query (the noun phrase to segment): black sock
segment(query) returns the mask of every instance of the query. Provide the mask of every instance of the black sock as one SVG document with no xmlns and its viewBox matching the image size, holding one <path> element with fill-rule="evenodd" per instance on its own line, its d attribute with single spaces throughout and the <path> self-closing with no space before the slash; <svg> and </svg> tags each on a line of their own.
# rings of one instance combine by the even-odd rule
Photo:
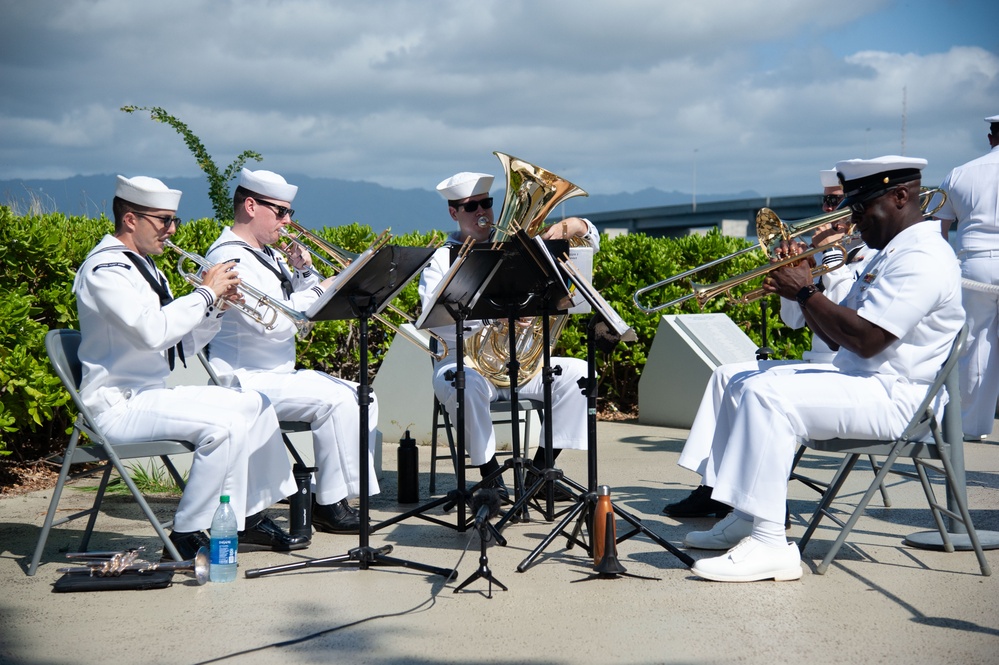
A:
<svg viewBox="0 0 999 665">
<path fill-rule="evenodd" d="M 534 466 L 539 469 L 544 469 L 546 464 L 545 455 L 545 447 L 540 447 L 536 452 L 533 461 Z M 553 464 L 563 449 L 553 448 L 552 453 L 552 458 Z"/>
<path fill-rule="evenodd" d="M 484 464 L 478 466 L 479 471 L 482 478 L 486 477 L 499 469 L 499 465 L 495 455 L 491 459 Z"/>
</svg>

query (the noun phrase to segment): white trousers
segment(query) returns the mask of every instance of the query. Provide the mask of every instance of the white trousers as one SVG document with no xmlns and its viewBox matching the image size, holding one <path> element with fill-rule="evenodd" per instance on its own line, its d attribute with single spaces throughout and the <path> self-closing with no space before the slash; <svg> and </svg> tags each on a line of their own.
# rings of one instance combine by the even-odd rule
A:
<svg viewBox="0 0 999 665">
<path fill-rule="evenodd" d="M 964 434 L 971 436 L 989 435 L 992 431 L 999 394 L 999 295 L 967 289 L 962 289 L 962 296 L 969 331 L 966 345 L 962 353 L 959 366 Z M 986 284 L 999 284 L 999 252 L 977 252 L 962 257 L 962 277 Z"/>
<path fill-rule="evenodd" d="M 169 389 L 155 389 L 143 391 L 100 414 L 95 419 L 111 442 L 143 440 L 176 439 L 193 441 L 196 446 L 187 485 L 175 514 L 174 530 L 184 532 L 209 529 L 221 495 L 228 495 L 240 529 L 244 528 L 245 517 L 259 512 L 297 491 L 292 469 L 280 435 L 277 415 L 266 399 L 257 393 L 219 387 L 182 386 Z"/>
<path fill-rule="evenodd" d="M 552 389 L 553 448 L 583 450 L 587 448 L 586 398 L 582 393 L 577 381 L 587 375 L 587 363 L 580 358 L 552 357 L 551 364 L 562 368 L 561 374 L 553 376 Z M 473 465 L 479 466 L 490 460 L 496 453 L 496 441 L 488 404 L 501 398 L 510 399 L 510 388 L 498 388 L 480 374 L 465 367 L 465 447 Z M 456 362 L 447 360 L 436 365 L 433 380 L 434 391 L 439 401 L 445 406 L 454 424 L 456 418 L 457 392 L 445 375 L 448 371 L 456 369 Z M 544 389 L 541 372 L 517 389 L 521 399 L 543 399 Z"/>
<path fill-rule="evenodd" d="M 715 369 L 706 387 L 678 463 L 683 467 L 693 470 L 703 476 L 706 462 L 714 439 L 718 418 L 723 399 L 728 399 L 731 406 L 736 406 L 741 398 L 743 381 L 771 368 L 780 367 L 802 366 L 816 368 L 833 369 L 831 365 L 817 365 L 794 360 L 764 360 L 722 364 Z"/>
<path fill-rule="evenodd" d="M 787 497 L 787 484 L 795 451 L 801 440 L 841 437 L 878 440 L 889 440 L 899 435 L 926 393 L 926 385 L 910 384 L 896 377 L 880 376 L 855 376 L 806 365 L 796 364 L 772 367 L 763 372 L 732 381 L 723 393 L 710 446 L 703 458 L 697 459 L 685 449 L 679 464 L 702 475 L 704 484 L 713 487 L 712 498 L 764 520 L 783 523 Z"/>
<path fill-rule="evenodd" d="M 267 395 L 281 421 L 303 421 L 311 424 L 316 472 L 315 496 L 318 503 L 325 505 L 335 503 L 345 498 L 354 498 L 360 495 L 360 467 L 359 463 L 360 415 L 357 396 L 358 384 L 312 370 L 298 370 L 290 373 L 267 372 L 239 372 L 239 386 Z M 371 391 L 368 413 L 367 454 L 369 494 L 378 494 L 379 488 L 374 466 L 374 450 L 378 417 L 378 403 Z"/>
</svg>

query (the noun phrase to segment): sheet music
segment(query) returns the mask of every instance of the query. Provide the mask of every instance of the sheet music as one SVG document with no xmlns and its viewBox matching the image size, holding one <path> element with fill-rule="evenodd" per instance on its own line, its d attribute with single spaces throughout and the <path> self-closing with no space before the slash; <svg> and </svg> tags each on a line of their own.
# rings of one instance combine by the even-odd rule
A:
<svg viewBox="0 0 999 665">
<path fill-rule="evenodd" d="M 363 266 L 369 262 L 375 253 L 371 247 L 365 250 L 355 259 L 348 264 L 334 279 L 329 288 L 324 291 L 323 295 L 312 304 L 306 312 L 306 316 L 311 319 L 320 312 L 337 293 L 339 288 L 348 283 L 354 274 L 356 274 Z"/>
<path fill-rule="evenodd" d="M 583 273 L 568 259 L 561 259 L 561 264 L 563 268 L 569 275 L 575 286 L 612 329 L 624 339 L 631 328 L 606 301 L 593 286 Z"/>
</svg>

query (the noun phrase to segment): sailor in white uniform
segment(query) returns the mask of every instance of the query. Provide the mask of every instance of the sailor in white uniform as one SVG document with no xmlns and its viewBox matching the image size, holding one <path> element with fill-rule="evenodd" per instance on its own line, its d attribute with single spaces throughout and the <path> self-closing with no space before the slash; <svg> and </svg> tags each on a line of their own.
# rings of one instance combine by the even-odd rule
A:
<svg viewBox="0 0 999 665">
<path fill-rule="evenodd" d="M 958 265 L 936 222 L 924 220 L 919 204 L 919 179 L 926 160 L 888 155 L 873 160 L 849 160 L 836 164 L 855 223 L 866 245 L 878 251 L 841 305 L 833 302 L 815 287 L 807 263 L 777 269 L 764 280 L 764 290 L 797 300 L 811 329 L 838 351 L 832 368 L 795 365 L 771 368 L 744 381 L 737 399 L 729 392 L 724 394 L 710 451 L 702 460 L 684 462 L 714 488 L 712 498 L 732 506 L 734 511 L 708 531 L 689 533 L 686 540 L 706 549 L 729 549 L 722 556 L 698 560 L 692 569 L 699 576 L 716 581 L 793 580 L 801 577 L 800 555 L 795 544 L 787 542 L 784 526 L 787 483 L 796 446 L 801 439 L 841 437 L 891 439 L 899 435 L 942 365 L 964 321 Z M 943 402 L 934 405 L 942 416 Z"/>
<path fill-rule="evenodd" d="M 999 395 L 999 114 L 985 119 L 991 128 L 987 137 L 991 148 L 989 153 L 952 170 L 939 187 L 947 193 L 947 199 L 935 216 L 941 220 L 944 238 L 955 221 L 957 225 L 956 246 L 964 280 L 963 300 L 969 327 L 968 339 L 960 360 L 962 418 L 965 437 L 970 440 L 983 438 L 992 432 Z"/>
<path fill-rule="evenodd" d="M 777 366 L 805 363 L 815 366 L 832 363 L 835 353 L 818 334 L 813 333 L 811 348 L 804 352 L 800 360 L 760 360 L 719 365 L 713 372 L 708 382 L 679 461 L 680 466 L 688 467 L 705 458 L 711 446 L 723 395 L 726 390 L 739 391 L 741 382 L 758 372 Z M 845 247 L 846 256 L 838 246 L 816 255 L 816 260 L 827 265 L 840 265 L 817 278 L 816 285 L 827 298 L 837 303 L 842 302 L 874 253 L 859 240 Z M 711 498 L 711 486 L 700 485 L 685 498 L 664 508 L 662 513 L 677 518 L 705 517 L 713 515 L 724 518 L 731 510 L 731 506 Z M 819 172 L 823 192 L 822 205 L 824 214 L 835 211 L 844 198 L 842 186 L 834 168 Z M 849 218 L 835 223 L 818 227 L 812 236 L 812 245 L 817 247 L 841 242 L 850 225 Z M 780 298 L 780 317 L 783 323 L 794 330 L 806 326 L 804 314 L 797 302 L 792 299 Z M 797 254 L 807 249 L 803 244 L 794 244 L 794 250 Z M 738 391 L 732 397 L 738 400 Z M 697 543 L 686 542 L 689 547 Z"/>
<path fill-rule="evenodd" d="M 174 439 L 191 440 L 196 446 L 188 483 L 176 511 L 171 539 L 184 559 L 193 557 L 198 548 L 209 544 L 203 531 L 209 528 L 221 495 L 229 495 L 241 531 L 240 542 L 261 540 L 279 550 L 297 549 L 308 545 L 308 539 L 293 539 L 259 512 L 294 492 L 296 487 L 280 436 L 277 417 L 267 401 L 258 394 L 217 387 L 183 386 L 166 389 L 166 379 L 175 361 L 194 355 L 219 328 L 224 296 L 235 297 L 239 278 L 232 266 L 215 266 L 204 275 L 203 284 L 189 294 L 173 300 L 165 278 L 149 257 L 163 252 L 164 241 L 174 234 L 180 221 L 175 215 L 182 194 L 151 177 L 118 178 L 113 204 L 115 235 L 106 235 L 80 266 L 74 285 L 82 337 L 79 353 L 82 366 L 81 396 L 111 441 Z"/>
<path fill-rule="evenodd" d="M 419 293 L 424 308 L 430 306 L 433 295 L 451 265 L 451 248 L 470 237 L 481 243 L 490 238 L 494 221 L 493 200 L 489 193 L 494 177 L 488 174 L 461 172 L 439 183 L 436 190 L 448 203 L 449 215 L 459 228 L 450 234 L 445 245 L 435 252 L 429 265 L 421 274 Z M 585 450 L 587 446 L 586 397 L 581 393 L 578 381 L 587 375 L 585 360 L 563 357 L 551 357 L 552 367 L 561 366 L 561 374 L 553 375 L 552 398 L 553 446 L 556 457 L 562 449 Z M 509 389 L 498 387 L 465 364 L 465 446 L 473 465 L 478 467 L 483 479 L 499 468 L 495 455 L 496 445 L 489 404 L 501 398 L 509 399 Z M 446 341 L 450 354 L 434 364 L 433 386 L 437 397 L 453 419 L 456 413 L 457 392 L 448 376 L 456 367 L 454 325 L 432 329 Z M 540 235 L 548 239 L 580 237 L 597 252 L 599 248 L 599 234 L 593 224 L 583 218 L 573 217 L 556 222 Z M 522 399 L 543 399 L 543 376 L 539 373 L 528 381 L 517 386 Z M 465 341 L 471 339 L 485 324 L 481 321 L 466 321 Z M 539 469 L 545 469 L 544 448 L 539 446 L 533 465 Z M 500 477 L 497 486 L 502 496 L 506 489 Z"/>
<path fill-rule="evenodd" d="M 270 330 L 234 308 L 223 317 L 221 330 L 209 345 L 209 360 L 223 384 L 261 392 L 271 401 L 281 420 L 310 422 L 317 473 L 311 521 L 317 530 L 335 533 L 358 533 L 360 524 L 357 512 L 347 501 L 360 495 L 358 384 L 314 370 L 296 369 L 296 325 L 286 316 L 278 316 L 275 326 Z M 280 241 L 280 232 L 294 213 L 290 206 L 299 189 L 274 172 L 242 169 L 234 196 L 235 221 L 232 227 L 226 228 L 208 251 L 207 258 L 213 262 L 237 261 L 243 280 L 294 311 L 305 311 L 320 297 L 334 278 L 323 279 L 312 267 L 312 256 L 295 243 L 286 249 L 290 268 L 283 255 L 269 246 Z M 373 451 L 376 440 L 378 405 L 372 392 L 369 405 L 368 453 L 364 462 L 369 465 L 369 495 L 378 493 Z"/>
</svg>

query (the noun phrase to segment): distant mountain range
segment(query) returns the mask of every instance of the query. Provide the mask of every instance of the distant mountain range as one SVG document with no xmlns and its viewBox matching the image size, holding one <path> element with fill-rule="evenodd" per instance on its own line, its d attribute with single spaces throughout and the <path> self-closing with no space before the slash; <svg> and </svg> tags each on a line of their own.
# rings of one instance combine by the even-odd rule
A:
<svg viewBox="0 0 999 665">
<path fill-rule="evenodd" d="M 422 189 L 399 190 L 370 183 L 288 174 L 287 179 L 300 187 L 294 203 L 297 220 L 305 226 L 315 228 L 355 223 L 370 225 L 376 233 L 391 228 L 393 233 L 400 235 L 415 231 L 426 232 L 436 229 L 451 230 L 451 223 L 442 200 L 436 192 Z M 34 208 L 43 211 L 97 217 L 102 213 L 110 217 L 115 181 L 115 175 L 93 175 L 59 179 L 0 180 L 0 205 L 6 205 L 21 213 Z M 638 192 L 573 198 L 558 207 L 554 214 L 558 217 L 691 203 L 691 194 L 650 188 Z M 209 197 L 207 181 L 202 177 L 163 178 L 169 186 L 184 191 L 178 215 L 184 219 L 197 219 L 214 216 Z M 758 196 L 756 192 L 740 192 L 726 195 L 698 195 L 698 203 L 704 202 L 750 198 Z M 497 208 L 501 207 L 502 191 L 493 190 Z"/>
</svg>

